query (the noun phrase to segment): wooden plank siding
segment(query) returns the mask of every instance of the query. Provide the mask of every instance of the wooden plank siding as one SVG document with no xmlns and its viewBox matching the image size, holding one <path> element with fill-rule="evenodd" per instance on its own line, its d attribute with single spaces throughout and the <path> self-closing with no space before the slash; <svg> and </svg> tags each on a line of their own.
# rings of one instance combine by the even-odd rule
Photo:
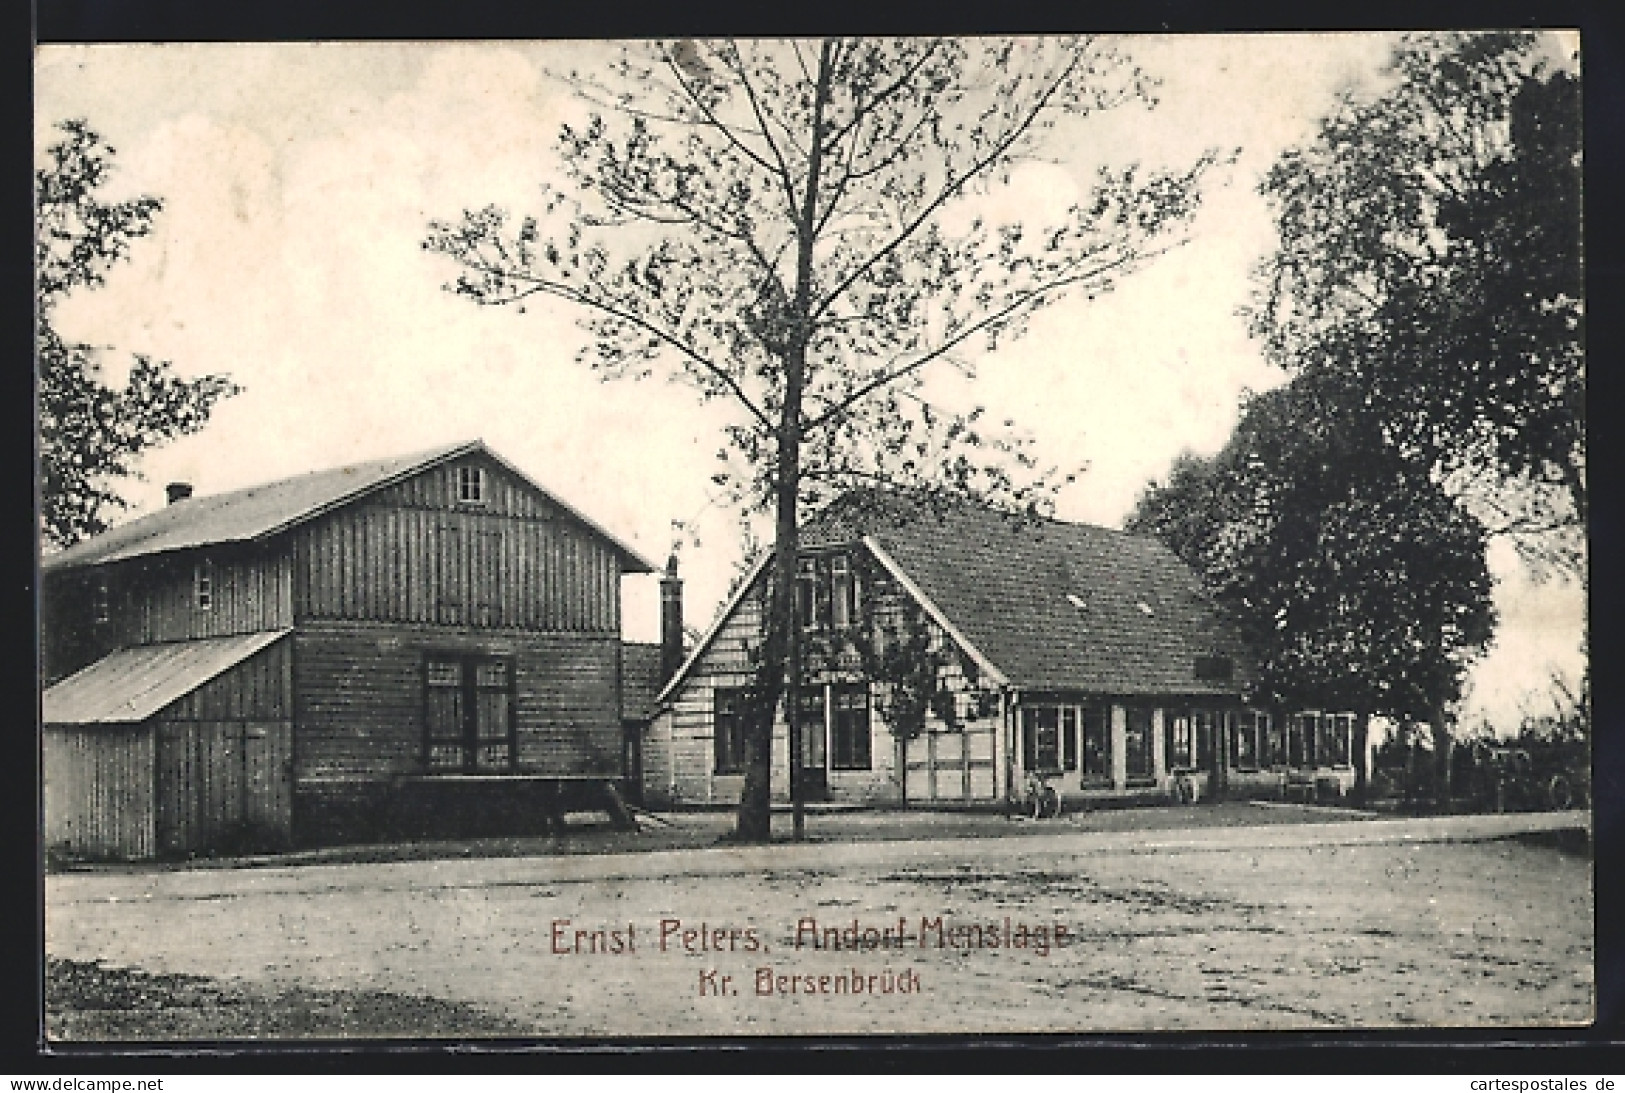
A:
<svg viewBox="0 0 1625 1093">
<path fill-rule="evenodd" d="M 150 723 L 126 726 L 47 726 L 42 733 L 42 763 L 45 849 L 50 853 L 89 858 L 147 858 L 156 853 L 154 761 L 154 734 Z"/>
<path fill-rule="evenodd" d="M 436 468 L 294 531 L 294 610 L 298 618 L 370 620 L 498 629 L 619 634 L 621 560 L 599 535 L 486 461 L 468 460 Z M 467 461 L 486 465 L 486 502 L 457 503 L 452 485 L 457 468 Z"/>
<path fill-rule="evenodd" d="M 118 593 L 128 597 L 128 610 L 116 603 L 113 617 L 128 620 L 117 645 L 138 645 L 249 633 L 292 626 L 292 568 L 285 550 L 221 549 L 174 560 L 132 564 L 114 572 Z M 198 606 L 195 585 L 195 564 L 206 560 L 210 574 L 211 593 L 208 607 Z"/>
<path fill-rule="evenodd" d="M 44 678 L 48 685 L 122 647 L 235 635 L 293 626 L 292 561 L 285 547 L 258 549 L 238 546 L 191 553 L 182 558 L 158 558 L 118 563 L 85 573 L 73 572 L 54 574 L 45 582 L 41 620 Z M 200 561 L 208 563 L 211 588 L 210 605 L 201 608 L 196 597 L 195 568 Z M 96 586 L 106 582 L 107 621 L 96 618 Z"/>
<path fill-rule="evenodd" d="M 291 839 L 293 722 L 292 641 L 286 637 L 220 674 L 163 709 L 150 720 L 156 732 L 156 835 L 158 852 L 170 855 L 250 845 L 277 846 Z"/>
<path fill-rule="evenodd" d="M 284 845 L 291 839 L 292 795 L 291 777 L 292 729 L 290 721 L 213 720 L 209 721 L 157 721 L 156 818 L 158 850 L 165 854 Z"/>
<path fill-rule="evenodd" d="M 601 634 L 554 634 L 343 620 L 309 620 L 293 636 L 297 678 L 295 718 L 299 728 L 295 759 L 296 781 L 381 779 L 424 772 L 426 655 L 433 653 L 489 656 L 512 660 L 515 674 L 514 710 L 518 773 L 564 776 L 620 776 L 622 750 L 618 692 L 619 637 Z"/>
</svg>

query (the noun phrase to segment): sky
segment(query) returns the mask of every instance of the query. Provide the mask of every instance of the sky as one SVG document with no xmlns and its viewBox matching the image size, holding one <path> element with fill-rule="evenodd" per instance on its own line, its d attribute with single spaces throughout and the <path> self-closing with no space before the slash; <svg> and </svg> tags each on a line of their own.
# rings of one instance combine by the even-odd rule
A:
<svg viewBox="0 0 1625 1093">
<path fill-rule="evenodd" d="M 657 563 L 672 549 L 674 519 L 698 529 L 682 552 L 688 622 L 708 625 L 740 560 L 738 525 L 709 484 L 728 411 L 662 379 L 602 382 L 574 356 L 586 337 L 566 304 L 532 300 L 524 310 L 479 307 L 444 290 L 456 267 L 419 247 L 429 222 L 493 203 L 523 214 L 556 169 L 552 148 L 560 121 L 581 109 L 559 70 L 589 69 L 608 55 L 603 43 L 318 43 L 47 46 L 36 50 L 36 144 L 43 149 L 57 120 L 83 116 L 118 152 L 107 199 L 154 193 L 166 203 L 152 231 L 100 289 L 71 296 L 57 311 L 64 336 L 114 348 L 103 360 L 116 380 L 134 351 L 173 361 L 180 374 L 228 373 L 244 392 L 219 404 L 207 429 L 146 455 L 126 520 L 162 506 L 165 482 L 190 481 L 201 494 L 476 437 Z M 1208 148 L 1240 151 L 1207 189 L 1188 243 L 1097 300 L 1067 299 L 1037 314 L 1024 337 L 979 360 L 972 395 L 995 419 L 1014 418 L 1047 463 L 1088 469 L 1057 501 L 1058 517 L 1118 527 L 1149 480 L 1162 477 L 1179 452 L 1214 453 L 1235 426 L 1241 393 L 1276 386 L 1286 377 L 1263 359 L 1237 312 L 1249 296 L 1248 270 L 1272 245 L 1270 217 L 1256 184 L 1282 150 L 1309 139 L 1339 94 L 1377 87 L 1393 38 L 1374 34 L 1133 36 L 1119 46 L 1160 82 L 1155 109 L 1121 108 L 1058 131 L 1050 162 L 1022 169 L 992 202 L 1020 210 L 1068 199 L 1098 163 L 1187 163 Z M 1579 677 L 1584 594 L 1577 582 L 1535 582 L 1499 547 L 1492 552 L 1500 626 L 1496 645 L 1474 671 L 1463 719 L 1514 725 L 1521 707 L 1543 712 L 1549 676 Z M 653 641 L 658 629 L 655 579 L 639 576 L 624 584 L 627 637 Z"/>
</svg>

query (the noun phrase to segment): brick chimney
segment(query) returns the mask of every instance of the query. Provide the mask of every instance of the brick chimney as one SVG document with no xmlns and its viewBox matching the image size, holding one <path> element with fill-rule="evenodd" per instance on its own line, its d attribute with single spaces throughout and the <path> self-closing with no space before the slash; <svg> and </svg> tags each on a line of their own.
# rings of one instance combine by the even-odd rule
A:
<svg viewBox="0 0 1625 1093">
<path fill-rule="evenodd" d="M 172 482 L 166 485 L 167 504 L 172 504 L 190 498 L 193 492 L 193 484 L 186 482 Z"/>
<path fill-rule="evenodd" d="M 681 665 L 684 657 L 683 641 L 684 637 L 683 624 L 682 581 L 678 574 L 678 561 L 675 551 L 669 556 L 665 571 L 660 582 L 660 609 L 661 683 L 669 681 Z"/>
</svg>

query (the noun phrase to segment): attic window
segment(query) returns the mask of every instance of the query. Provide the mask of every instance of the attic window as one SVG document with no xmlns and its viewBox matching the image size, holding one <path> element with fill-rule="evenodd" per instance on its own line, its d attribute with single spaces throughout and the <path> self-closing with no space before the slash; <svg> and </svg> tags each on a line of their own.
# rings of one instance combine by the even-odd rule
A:
<svg viewBox="0 0 1625 1093">
<path fill-rule="evenodd" d="M 1150 605 L 1144 601 L 1140 601 L 1136 603 L 1137 609 L 1145 616 L 1150 617 L 1154 615 L 1154 611 Z"/>
<path fill-rule="evenodd" d="M 1081 597 L 1073 593 L 1067 593 L 1065 598 L 1074 608 L 1083 609 L 1086 607 L 1086 603 Z"/>
<path fill-rule="evenodd" d="M 456 471 L 457 501 L 466 504 L 483 504 L 485 500 L 485 481 L 484 468 L 476 466 L 458 466 Z"/>
<path fill-rule="evenodd" d="M 1198 681 L 1221 682 L 1229 682 L 1234 676 L 1234 660 L 1230 657 L 1219 655 L 1195 657 L 1195 676 Z"/>
</svg>

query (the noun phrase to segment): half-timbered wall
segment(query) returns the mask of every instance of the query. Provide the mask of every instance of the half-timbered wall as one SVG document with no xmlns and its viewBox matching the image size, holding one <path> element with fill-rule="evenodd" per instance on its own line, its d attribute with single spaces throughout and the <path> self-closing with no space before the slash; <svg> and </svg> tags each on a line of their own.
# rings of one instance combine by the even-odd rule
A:
<svg viewBox="0 0 1625 1093">
<path fill-rule="evenodd" d="M 760 587 L 743 597 L 650 729 L 644 752 L 644 792 L 651 801 L 722 805 L 738 800 L 744 776 L 715 771 L 715 694 L 719 688 L 746 688 L 754 682 L 754 656 L 762 640 Z M 906 799 L 912 803 L 992 802 L 1002 796 L 998 774 L 1000 721 L 997 709 L 979 710 L 971 696 L 975 689 L 956 665 L 950 665 L 943 680 L 964 715 L 952 727 L 930 712 L 923 731 L 908 743 Z M 868 769 L 844 770 L 831 763 L 826 777 L 831 800 L 885 804 L 905 801 L 898 741 L 882 712 L 883 684 L 870 686 L 871 761 Z M 828 667 L 810 666 L 807 686 L 822 688 L 863 679 L 857 658 L 847 654 Z M 780 713 L 774 723 L 772 785 L 776 799 L 788 797 L 788 732 Z M 883 619 L 903 593 L 887 580 L 866 591 L 878 599 L 876 611 Z M 832 707 L 826 690 L 825 723 L 807 728 L 829 733 Z M 951 640 L 933 624 L 927 623 L 938 646 Z M 828 739 L 824 754 L 833 756 L 833 739 Z"/>
<path fill-rule="evenodd" d="M 430 470 L 315 522 L 295 533 L 295 609 L 299 618 L 362 619 L 482 628 L 619 634 L 619 558 L 600 535 L 513 479 L 489 460 L 472 458 Z M 476 503 L 457 500 L 456 473 L 467 465 L 484 470 L 482 500 Z"/>
<path fill-rule="evenodd" d="M 512 662 L 517 773 L 562 776 L 620 776 L 622 751 L 618 696 L 619 636 L 590 634 L 546 634 L 329 620 L 304 623 L 294 635 L 297 683 L 295 768 L 299 782 L 367 780 L 425 773 L 426 665 L 429 654 L 495 657 Z"/>
</svg>

